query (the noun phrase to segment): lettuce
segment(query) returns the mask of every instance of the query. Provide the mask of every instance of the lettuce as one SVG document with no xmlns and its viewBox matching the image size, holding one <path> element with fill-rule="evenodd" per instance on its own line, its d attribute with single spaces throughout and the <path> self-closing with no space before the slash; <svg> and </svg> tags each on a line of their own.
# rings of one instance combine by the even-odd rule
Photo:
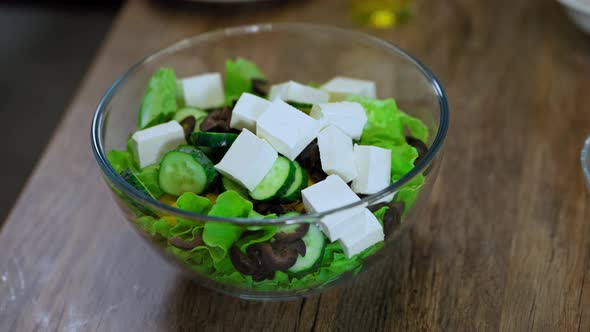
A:
<svg viewBox="0 0 590 332">
<path fill-rule="evenodd" d="M 139 129 L 143 129 L 155 125 L 168 121 L 172 118 L 177 109 L 176 95 L 177 93 L 177 82 L 174 71 L 168 68 L 160 68 L 152 77 L 150 80 L 141 102 L 138 118 L 138 125 Z"/>
<path fill-rule="evenodd" d="M 226 60 L 226 71 L 225 92 L 226 104 L 230 105 L 235 101 L 239 99 L 243 92 L 254 93 L 252 86 L 252 80 L 257 79 L 266 80 L 266 76 L 262 73 L 254 63 L 242 58 L 238 58 L 234 61 L 230 60 Z"/>
<path fill-rule="evenodd" d="M 361 96 L 351 96 L 348 100 L 358 102 L 364 107 L 367 114 L 368 121 L 363 131 L 360 144 L 367 145 L 372 145 L 392 150 L 391 181 L 393 182 L 397 181 L 414 168 L 414 162 L 418 156 L 416 149 L 408 144 L 405 139 L 405 134 L 406 130 L 414 137 L 426 142 L 428 139 L 428 129 L 426 125 L 419 120 L 399 110 L 394 99 L 377 100 Z M 414 203 L 420 188 L 424 182 L 424 176 L 421 174 L 415 177 L 402 187 L 398 192 L 395 199 L 398 201 L 404 201 L 406 206 L 406 211 L 408 211 Z"/>
<path fill-rule="evenodd" d="M 141 181 L 152 196 L 157 199 L 164 194 L 159 185 L 158 177 L 159 171 L 159 164 L 155 164 L 146 167 L 138 171 L 134 172 L 138 179 Z"/>
<path fill-rule="evenodd" d="M 108 161 L 118 174 L 126 169 L 133 168 L 133 163 L 131 155 L 127 151 L 113 150 L 108 151 L 107 156 Z"/>
<path fill-rule="evenodd" d="M 178 208 L 189 212 L 200 214 L 207 214 L 211 210 L 212 204 L 207 198 L 203 197 L 191 192 L 187 192 L 178 197 L 176 204 Z"/>
<path fill-rule="evenodd" d="M 203 231 L 203 240 L 206 245 L 210 247 L 212 257 L 215 261 L 219 261 L 225 257 L 229 249 L 240 237 L 245 228 L 242 226 L 228 223 L 216 222 L 206 222 Z M 231 190 L 223 193 L 217 197 L 216 204 L 210 209 L 209 216 L 242 218 L 247 217 L 251 212 L 253 208 L 252 203 L 241 196 L 236 192 Z"/>
<path fill-rule="evenodd" d="M 170 231 L 171 227 L 164 219 L 157 219 L 151 216 L 144 216 L 136 219 L 136 223 L 143 229 L 152 236 L 159 235 L 167 239 L 170 235 Z"/>
</svg>

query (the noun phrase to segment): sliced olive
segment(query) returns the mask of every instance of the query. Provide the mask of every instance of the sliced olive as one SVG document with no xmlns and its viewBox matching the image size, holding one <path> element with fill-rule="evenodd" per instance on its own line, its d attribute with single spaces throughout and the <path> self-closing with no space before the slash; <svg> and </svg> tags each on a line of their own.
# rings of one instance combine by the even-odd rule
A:
<svg viewBox="0 0 590 332">
<path fill-rule="evenodd" d="M 263 97 L 268 95 L 268 83 L 266 80 L 262 79 L 254 79 L 250 82 L 252 83 L 252 88 L 255 94 L 256 94 Z"/>
<path fill-rule="evenodd" d="M 260 272 L 262 268 L 261 262 L 257 258 L 250 255 L 244 254 L 237 246 L 233 246 L 230 250 L 230 259 L 234 267 L 241 273 L 248 275 L 253 275 Z"/>
<path fill-rule="evenodd" d="M 204 243 L 201 234 L 197 234 L 192 240 L 183 240 L 182 238 L 178 237 L 174 237 L 170 238 L 169 242 L 171 245 L 180 249 L 190 250 L 195 248 L 196 247 L 204 245 Z"/>
<path fill-rule="evenodd" d="M 308 231 L 310 227 L 308 223 L 301 223 L 303 224 L 295 225 L 291 226 L 289 225 L 286 231 L 280 231 L 275 234 L 274 237 L 276 241 L 288 243 L 293 242 L 302 238 Z"/>
<path fill-rule="evenodd" d="M 180 122 L 180 124 L 183 128 L 186 140 L 188 141 L 191 135 L 195 128 L 196 122 L 196 120 L 194 116 L 188 116 Z"/>
<path fill-rule="evenodd" d="M 304 257 L 306 254 L 306 247 L 304 242 L 302 239 L 298 239 L 300 240 L 297 240 L 288 244 L 290 247 L 295 249 L 300 256 Z"/>
<path fill-rule="evenodd" d="M 229 107 L 224 107 L 222 108 L 216 109 L 210 112 L 200 125 L 200 130 L 206 132 L 230 132 L 230 122 L 232 111 Z"/>
<path fill-rule="evenodd" d="M 285 271 L 296 263 L 298 254 L 296 249 L 290 247 L 286 244 L 278 242 L 272 243 L 258 243 L 251 246 L 249 248 L 255 247 L 253 250 L 257 251 L 262 262 L 262 265 L 270 270 L 276 270 Z"/>
</svg>

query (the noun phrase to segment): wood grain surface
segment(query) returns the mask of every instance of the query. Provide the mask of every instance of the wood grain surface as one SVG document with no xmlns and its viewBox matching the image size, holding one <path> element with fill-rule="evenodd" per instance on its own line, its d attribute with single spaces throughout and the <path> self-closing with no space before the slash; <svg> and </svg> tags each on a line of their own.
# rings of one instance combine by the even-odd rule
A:
<svg viewBox="0 0 590 332">
<path fill-rule="evenodd" d="M 209 6 L 177 9 L 159 7 L 152 2 L 131 0 L 126 3 L 89 72 L 13 210 L 0 231 L 0 331 L 267 331 L 378 331 L 590 331 L 590 206 L 579 163 L 579 153 L 584 137 L 590 133 L 590 39 L 574 27 L 554 0 L 440 1 L 417 0 L 415 17 L 404 27 L 369 32 L 396 43 L 422 59 L 439 76 L 448 93 L 452 111 L 452 125 L 446 144 L 445 162 L 430 199 L 427 216 L 400 239 L 388 265 L 378 273 L 365 274 L 353 284 L 304 299 L 287 302 L 247 302 L 215 293 L 195 285 L 161 260 L 124 222 L 103 184 L 89 145 L 89 122 L 99 98 L 114 79 L 140 57 L 180 39 L 211 29 L 248 23 L 272 21 L 316 22 L 351 27 L 346 0 L 298 1 L 290 4 L 218 10 Z"/>
</svg>

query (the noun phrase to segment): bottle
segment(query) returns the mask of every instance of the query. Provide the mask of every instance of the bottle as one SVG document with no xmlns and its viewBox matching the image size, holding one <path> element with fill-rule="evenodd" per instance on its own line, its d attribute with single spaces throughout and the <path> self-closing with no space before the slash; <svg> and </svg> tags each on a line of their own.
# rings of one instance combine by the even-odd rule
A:
<svg viewBox="0 0 590 332">
<path fill-rule="evenodd" d="M 350 10 L 352 18 L 356 23 L 366 26 L 376 28 L 388 28 L 396 26 L 405 22 L 411 17 L 411 7 L 413 0 L 350 0 Z"/>
</svg>

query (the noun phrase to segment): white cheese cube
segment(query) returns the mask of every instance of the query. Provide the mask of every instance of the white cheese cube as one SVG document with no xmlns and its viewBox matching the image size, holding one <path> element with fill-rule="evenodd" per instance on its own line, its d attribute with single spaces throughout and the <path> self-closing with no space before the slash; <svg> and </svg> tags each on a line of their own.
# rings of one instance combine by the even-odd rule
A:
<svg viewBox="0 0 590 332">
<path fill-rule="evenodd" d="M 347 257 L 350 258 L 355 255 L 360 253 L 371 246 L 384 240 L 384 235 L 383 228 L 375 216 L 368 209 L 364 209 L 362 213 L 363 217 L 355 220 L 355 222 L 359 222 L 362 226 L 360 231 L 345 233 L 340 238 L 340 242 Z"/>
<path fill-rule="evenodd" d="M 251 191 L 259 184 L 272 167 L 278 156 L 277 152 L 265 141 L 259 138 L 248 130 L 244 129 L 239 135 L 219 163 L 215 167 L 219 172 L 244 186 Z"/>
<path fill-rule="evenodd" d="M 158 162 L 162 158 L 164 154 L 182 144 L 186 144 L 186 142 L 183 128 L 177 121 L 171 121 L 166 123 L 158 125 L 135 132 L 132 136 L 132 141 L 134 149 L 135 160 L 139 163 L 140 169 Z"/>
<path fill-rule="evenodd" d="M 373 146 L 354 145 L 354 157 L 357 170 L 357 176 L 353 181 L 351 186 L 354 193 L 369 194 L 376 193 L 390 185 L 391 177 L 391 150 Z"/>
<path fill-rule="evenodd" d="M 309 104 L 326 103 L 329 99 L 329 95 L 327 92 L 305 85 L 293 81 L 289 81 L 281 84 L 271 86 L 269 94 L 269 100 L 274 100 L 277 98 L 287 101 Z"/>
<path fill-rule="evenodd" d="M 312 108 L 310 114 L 313 118 L 320 120 L 325 125 L 333 125 L 337 127 L 350 137 L 356 140 L 360 140 L 364 127 L 367 122 L 367 115 L 362 105 L 356 102 L 342 101 L 344 102 L 316 104 Z"/>
<path fill-rule="evenodd" d="M 307 211 L 312 213 L 323 212 L 360 201 L 358 197 L 339 176 L 331 175 L 324 180 L 302 190 L 302 197 L 303 203 Z M 356 216 L 365 206 L 360 206 L 355 208 L 349 209 L 328 215 L 320 220 L 320 226 L 322 230 L 331 241 L 337 240 L 341 234 L 354 229 L 350 229 L 356 225 L 348 221 Z"/>
<path fill-rule="evenodd" d="M 264 113 L 271 103 L 267 100 L 249 93 L 243 93 L 234 107 L 231 114 L 230 127 L 241 130 L 242 129 L 247 129 L 253 132 L 256 132 L 256 120 Z"/>
<path fill-rule="evenodd" d="M 316 138 L 319 131 L 320 123 L 316 120 L 277 98 L 257 120 L 257 135 L 262 138 L 266 139 L 276 150 L 292 161 L 304 150 L 306 146 Z"/>
<path fill-rule="evenodd" d="M 329 175 L 338 175 L 345 182 L 349 182 L 357 177 L 357 171 L 353 153 L 353 146 L 352 139 L 335 126 L 330 125 L 322 130 L 318 135 L 318 145 L 320 153 L 321 166 L 323 171 Z"/>
<path fill-rule="evenodd" d="M 371 81 L 355 79 L 344 77 L 336 77 L 321 86 L 321 89 L 329 93 L 330 95 L 330 101 L 337 101 L 346 100 L 351 95 L 359 95 L 371 98 L 376 98 L 376 87 L 375 82 Z"/>
<path fill-rule="evenodd" d="M 219 73 L 207 73 L 200 75 L 194 76 L 182 79 L 182 84 L 185 102 L 185 105 L 205 109 L 223 106 L 225 102 L 224 91 L 221 76 Z"/>
</svg>

